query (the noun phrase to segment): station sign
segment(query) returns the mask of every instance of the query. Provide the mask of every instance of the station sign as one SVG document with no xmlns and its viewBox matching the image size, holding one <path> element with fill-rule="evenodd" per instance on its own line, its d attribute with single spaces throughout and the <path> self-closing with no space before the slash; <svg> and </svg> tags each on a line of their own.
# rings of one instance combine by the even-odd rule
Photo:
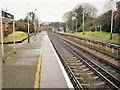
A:
<svg viewBox="0 0 120 90">
<path fill-rule="evenodd" d="M 14 15 L 11 14 L 4 11 L 2 11 L 2 17 L 9 18 L 10 19 L 14 19 Z"/>
</svg>

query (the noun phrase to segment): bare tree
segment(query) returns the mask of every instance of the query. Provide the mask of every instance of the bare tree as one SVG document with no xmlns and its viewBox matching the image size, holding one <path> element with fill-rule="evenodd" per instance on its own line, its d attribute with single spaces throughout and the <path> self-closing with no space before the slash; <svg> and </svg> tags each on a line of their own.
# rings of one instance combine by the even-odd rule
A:
<svg viewBox="0 0 120 90">
<path fill-rule="evenodd" d="M 104 10 L 103 14 L 104 13 L 110 10 L 114 10 L 115 12 L 116 8 L 116 1 L 114 0 L 106 0 L 104 4 L 104 8 L 103 12 Z"/>
<path fill-rule="evenodd" d="M 67 12 L 63 15 L 63 19 L 66 23 L 67 27 L 72 30 L 73 30 L 74 26 L 75 28 L 74 21 L 72 21 L 72 17 L 76 17 L 76 21 L 77 25 L 76 23 L 76 28 L 78 28 L 82 25 L 83 21 L 83 19 L 81 18 L 83 15 L 83 10 L 84 12 L 85 17 L 92 17 L 92 18 L 96 17 L 96 15 L 97 9 L 93 6 L 88 3 L 85 3 L 77 5 L 75 8 L 74 7 L 72 11 Z"/>
<path fill-rule="evenodd" d="M 88 3 L 83 3 L 82 6 L 84 10 L 85 16 L 96 17 L 97 9 L 92 5 Z"/>
<path fill-rule="evenodd" d="M 96 17 L 97 9 L 92 5 L 88 3 L 84 3 L 77 5 L 74 9 L 74 10 L 80 7 L 82 7 L 84 11 L 85 17 L 89 17 L 87 16 L 92 17 Z"/>
</svg>

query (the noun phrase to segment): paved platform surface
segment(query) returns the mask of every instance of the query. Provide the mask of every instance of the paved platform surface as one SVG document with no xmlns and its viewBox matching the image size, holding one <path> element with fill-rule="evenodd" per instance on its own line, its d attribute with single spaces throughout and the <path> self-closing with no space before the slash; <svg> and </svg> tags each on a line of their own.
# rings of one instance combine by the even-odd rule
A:
<svg viewBox="0 0 120 90">
<path fill-rule="evenodd" d="M 67 83 L 62 71 L 58 61 L 58 59 L 55 53 L 56 53 L 53 48 L 51 43 L 46 33 L 47 32 L 44 32 L 42 49 L 42 54 L 41 52 L 42 56 L 42 60 L 41 75 L 40 84 L 40 88 L 68 88 L 68 83 Z"/>
<path fill-rule="evenodd" d="M 34 84 L 35 75 L 36 73 L 36 69 L 38 61 L 38 58 L 40 54 L 40 50 L 42 41 L 42 33 L 40 33 L 35 36 L 30 37 L 30 43 L 27 42 L 27 38 L 24 42 L 20 43 L 17 43 L 16 46 L 16 54 L 14 55 L 12 55 L 13 51 L 12 52 L 13 48 L 13 45 L 12 44 L 6 45 L 9 46 L 4 48 L 8 48 L 8 49 L 7 53 L 5 50 L 5 54 L 6 58 L 5 59 L 6 63 L 2 64 L 2 88 L 33 88 Z M 8 51 L 10 54 L 7 55 Z"/>
<path fill-rule="evenodd" d="M 37 65 L 38 63 L 38 59 L 41 53 L 42 55 L 42 64 L 40 80 L 40 88 L 73 88 L 73 87 L 67 76 L 68 75 L 64 73 L 62 65 L 60 65 L 60 61 L 57 56 L 47 35 L 46 32 L 43 32 L 36 35 L 37 36 L 32 36 L 30 39 L 30 43 L 28 43 L 26 39 L 23 43 L 17 43 L 16 46 L 16 54 L 13 54 L 13 44 L 10 44 L 4 47 L 6 48 L 5 52 L 5 59 L 6 63 L 2 64 L 1 68 L 0 66 L 0 71 L 2 71 L 2 82 L 0 82 L 2 84 L 2 88 L 33 88 L 34 84 L 35 77 Z M 43 46 L 42 44 L 43 41 Z M 42 49 L 41 47 L 42 45 Z"/>
</svg>

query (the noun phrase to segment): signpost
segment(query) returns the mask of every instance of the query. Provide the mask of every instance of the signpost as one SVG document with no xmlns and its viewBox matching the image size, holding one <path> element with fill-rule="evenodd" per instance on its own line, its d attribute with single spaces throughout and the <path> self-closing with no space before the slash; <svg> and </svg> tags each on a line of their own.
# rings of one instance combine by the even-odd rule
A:
<svg viewBox="0 0 120 90">
<path fill-rule="evenodd" d="M 2 22 L 3 17 L 6 18 L 14 20 L 13 21 L 13 35 L 14 49 L 14 55 L 16 53 L 15 46 L 15 28 L 14 15 L 11 14 L 2 10 L 1 11 L 1 40 L 2 54 L 2 59 L 3 63 L 5 63 L 4 56 L 4 51 L 3 38 L 3 24 L 2 26 L 3 20 Z"/>
<path fill-rule="evenodd" d="M 2 19 L 2 9 L 1 12 L 1 42 L 2 54 L 2 62 L 5 63 L 4 58 L 4 51 L 3 38 L 3 32 Z"/>
</svg>

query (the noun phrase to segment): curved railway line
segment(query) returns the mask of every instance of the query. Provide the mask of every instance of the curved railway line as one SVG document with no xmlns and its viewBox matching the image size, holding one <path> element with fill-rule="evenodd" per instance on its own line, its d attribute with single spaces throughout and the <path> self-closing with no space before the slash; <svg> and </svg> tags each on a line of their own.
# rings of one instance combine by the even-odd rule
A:
<svg viewBox="0 0 120 90">
<path fill-rule="evenodd" d="M 67 40 L 62 37 L 50 32 L 48 32 L 48 35 L 54 46 L 67 72 L 69 77 L 70 77 L 72 83 L 76 90 L 77 89 L 85 90 L 88 89 L 103 89 L 108 90 L 115 89 L 119 90 L 120 88 L 119 83 L 120 85 L 119 76 L 119 70 L 116 70 L 117 72 L 111 72 L 116 69 L 112 69 L 108 72 L 106 69 L 106 66 L 108 70 L 110 68 L 113 66 L 105 65 L 101 66 L 101 64 L 105 64 L 100 62 L 98 64 L 99 58 L 95 59 L 97 57 L 94 57 L 84 51 L 84 50 L 77 46 L 72 43 L 68 42 Z M 116 74 L 111 74 L 111 73 L 115 73 Z"/>
</svg>

